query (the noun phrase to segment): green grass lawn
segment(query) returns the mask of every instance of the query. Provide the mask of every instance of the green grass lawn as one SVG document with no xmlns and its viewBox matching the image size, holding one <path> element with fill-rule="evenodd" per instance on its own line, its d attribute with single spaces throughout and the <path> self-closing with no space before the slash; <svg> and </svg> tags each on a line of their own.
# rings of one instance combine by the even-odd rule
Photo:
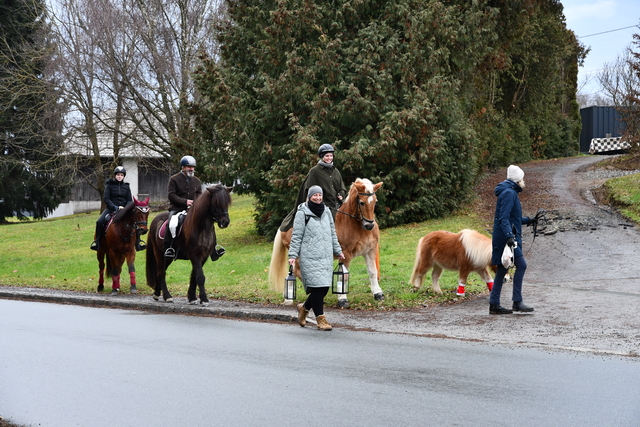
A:
<svg viewBox="0 0 640 427">
<path fill-rule="evenodd" d="M 612 203 L 618 207 L 621 213 L 632 220 L 636 223 L 640 223 L 640 174 L 634 174 L 609 180 L 604 184 L 609 193 Z"/>
<path fill-rule="evenodd" d="M 89 249 L 98 215 L 98 211 L 89 213 L 33 222 L 17 222 L 0 226 L 0 285 L 51 288 L 95 293 L 98 283 L 98 266 L 96 253 Z M 386 229 L 381 231 L 381 286 L 387 298 L 383 303 L 375 302 L 369 290 L 367 272 L 363 257 L 359 257 L 352 262 L 349 300 L 353 309 L 379 308 L 384 309 L 410 307 L 425 303 L 446 301 L 456 299 L 457 273 L 446 272 L 439 282 L 445 294 L 441 296 L 431 293 L 429 278 L 425 280 L 426 287 L 420 292 L 414 293 L 408 283 L 415 258 L 415 250 L 418 240 L 429 231 L 444 229 L 456 232 L 464 228 L 482 229 L 479 219 L 472 214 L 466 213 L 447 218 Z M 253 199 L 248 196 L 234 196 L 230 211 L 231 225 L 225 230 L 216 229 L 219 244 L 225 247 L 227 252 L 220 260 L 205 264 L 206 288 L 211 298 L 260 303 L 282 303 L 282 296 L 268 288 L 267 279 L 272 247 L 272 243 L 257 235 L 253 226 Z M 186 296 L 191 265 L 188 261 L 176 261 L 169 267 L 167 278 L 169 288 L 175 296 Z M 138 253 L 136 261 L 138 288 L 142 294 L 151 294 L 151 289 L 145 285 L 145 251 Z M 472 273 L 467 288 L 467 296 L 486 292 L 485 283 L 476 275 Z M 121 280 L 123 290 L 128 290 L 129 283 L 125 265 Z M 330 294 L 326 300 L 328 305 L 336 302 L 336 296 Z M 299 286 L 298 298 L 305 298 Z M 157 213 L 151 213 L 149 220 L 153 219 Z M 110 280 L 104 286 L 110 288 Z"/>
</svg>

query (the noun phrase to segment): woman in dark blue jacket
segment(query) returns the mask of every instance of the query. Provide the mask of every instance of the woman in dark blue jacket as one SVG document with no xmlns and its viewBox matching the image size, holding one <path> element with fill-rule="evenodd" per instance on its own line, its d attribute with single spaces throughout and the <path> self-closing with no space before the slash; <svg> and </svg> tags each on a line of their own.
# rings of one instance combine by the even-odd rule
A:
<svg viewBox="0 0 640 427">
<path fill-rule="evenodd" d="M 132 194 L 129 183 L 123 182 L 126 175 L 125 167 L 119 166 L 114 169 L 114 178 L 110 178 L 105 184 L 104 197 L 104 201 L 107 207 L 102 213 L 96 223 L 95 239 L 89 247 L 93 250 L 98 250 L 101 237 L 104 231 L 105 222 L 108 214 L 115 212 L 133 202 Z"/>
<path fill-rule="evenodd" d="M 522 211 L 518 194 L 525 187 L 524 178 L 524 172 L 518 166 L 510 165 L 507 171 L 507 179 L 496 186 L 495 191 L 497 199 L 492 238 L 492 264 L 497 266 L 497 271 L 490 297 L 490 314 L 509 314 L 514 311 L 531 312 L 535 309 L 522 303 L 522 284 L 527 265 L 522 250 L 522 224 L 528 224 L 537 220 L 522 216 Z M 505 275 L 509 272 L 502 264 L 501 258 L 505 245 L 515 246 L 514 255 L 514 263 L 516 270 L 513 279 L 513 305 L 511 310 L 500 305 L 500 295 Z"/>
</svg>

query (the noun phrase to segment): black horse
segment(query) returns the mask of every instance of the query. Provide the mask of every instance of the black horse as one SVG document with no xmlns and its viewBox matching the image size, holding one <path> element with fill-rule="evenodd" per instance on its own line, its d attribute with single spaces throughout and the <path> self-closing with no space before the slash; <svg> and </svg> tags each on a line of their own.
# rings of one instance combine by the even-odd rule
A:
<svg viewBox="0 0 640 427">
<path fill-rule="evenodd" d="M 221 185 L 215 185 L 209 187 L 197 198 L 189 209 L 179 234 L 175 237 L 173 245 L 176 251 L 177 259 L 191 260 L 192 268 L 188 293 L 189 304 L 196 304 L 198 300 L 196 294 L 196 285 L 199 290 L 200 304 L 208 305 L 208 299 L 205 290 L 205 277 L 203 271 L 203 266 L 209 257 L 217 260 L 216 247 L 216 236 L 214 226 L 215 221 L 220 228 L 226 228 L 230 222 L 228 211 L 228 207 L 231 203 L 230 193 L 232 188 Z M 163 247 L 164 233 L 160 236 L 161 229 L 168 218 L 168 213 L 161 213 L 151 222 L 146 259 L 146 272 L 147 284 L 154 289 L 153 299 L 159 300 L 161 293 L 165 302 L 174 302 L 166 284 L 166 270 L 174 259 L 165 259 Z M 166 233 L 170 232 L 166 226 Z"/>
</svg>

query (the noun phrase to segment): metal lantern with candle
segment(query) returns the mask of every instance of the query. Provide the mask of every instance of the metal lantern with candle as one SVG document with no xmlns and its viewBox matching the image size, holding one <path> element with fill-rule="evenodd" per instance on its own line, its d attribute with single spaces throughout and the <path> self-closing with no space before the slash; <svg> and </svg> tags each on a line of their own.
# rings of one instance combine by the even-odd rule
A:
<svg viewBox="0 0 640 427">
<path fill-rule="evenodd" d="M 294 300 L 296 297 L 296 278 L 293 274 L 293 266 L 290 266 L 288 275 L 285 279 L 283 294 L 285 300 Z"/>
<path fill-rule="evenodd" d="M 333 294 L 348 294 L 349 290 L 349 272 L 343 263 L 339 263 L 337 267 L 333 272 L 332 291 Z"/>
</svg>

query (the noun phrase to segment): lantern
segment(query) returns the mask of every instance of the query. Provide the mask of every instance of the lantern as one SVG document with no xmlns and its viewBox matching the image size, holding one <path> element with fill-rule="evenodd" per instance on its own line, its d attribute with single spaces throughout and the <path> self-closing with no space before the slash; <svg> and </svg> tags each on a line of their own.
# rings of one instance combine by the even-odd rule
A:
<svg viewBox="0 0 640 427">
<path fill-rule="evenodd" d="M 296 278 L 293 274 L 293 266 L 290 266 L 289 273 L 285 280 L 283 294 L 285 300 L 292 300 L 296 298 Z"/>
<path fill-rule="evenodd" d="M 339 263 L 336 269 L 333 273 L 332 290 L 332 294 L 348 294 L 349 290 L 349 273 L 347 269 L 343 263 Z"/>
</svg>

